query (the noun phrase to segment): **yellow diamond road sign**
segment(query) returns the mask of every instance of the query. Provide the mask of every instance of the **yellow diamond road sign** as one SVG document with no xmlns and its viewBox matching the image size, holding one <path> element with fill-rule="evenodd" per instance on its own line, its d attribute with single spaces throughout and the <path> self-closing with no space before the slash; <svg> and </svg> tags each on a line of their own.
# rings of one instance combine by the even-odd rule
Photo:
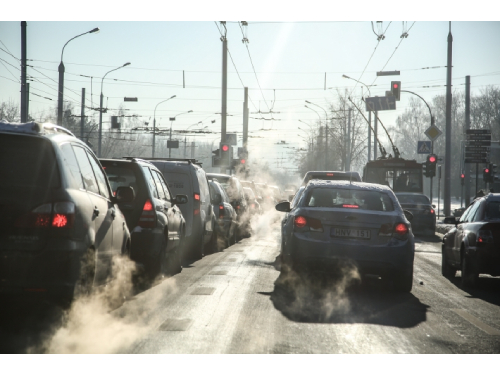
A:
<svg viewBox="0 0 500 375">
<path fill-rule="evenodd" d="M 423 133 L 432 141 L 436 140 L 442 133 L 442 131 L 434 125 L 432 125 Z"/>
</svg>

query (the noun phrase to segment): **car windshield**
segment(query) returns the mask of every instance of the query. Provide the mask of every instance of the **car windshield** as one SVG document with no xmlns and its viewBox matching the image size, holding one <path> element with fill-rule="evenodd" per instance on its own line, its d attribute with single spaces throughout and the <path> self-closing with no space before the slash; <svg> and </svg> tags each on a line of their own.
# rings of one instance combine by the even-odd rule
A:
<svg viewBox="0 0 500 375">
<path fill-rule="evenodd" d="M 118 166 L 108 166 L 104 168 L 107 175 L 112 189 L 113 195 L 116 195 L 116 191 L 118 187 L 123 186 L 128 187 L 132 187 L 135 193 L 138 194 L 138 188 L 137 179 L 134 171 L 130 168 Z"/>
<path fill-rule="evenodd" d="M 430 204 L 430 202 L 428 198 L 424 195 L 401 194 L 396 194 L 396 196 L 401 204 Z"/>
<path fill-rule="evenodd" d="M 309 192 L 304 204 L 306 207 L 347 207 L 358 208 L 367 210 L 382 211 L 393 211 L 394 207 L 390 198 L 387 194 L 379 191 L 359 190 L 336 188 L 322 188 L 314 188 Z"/>
</svg>

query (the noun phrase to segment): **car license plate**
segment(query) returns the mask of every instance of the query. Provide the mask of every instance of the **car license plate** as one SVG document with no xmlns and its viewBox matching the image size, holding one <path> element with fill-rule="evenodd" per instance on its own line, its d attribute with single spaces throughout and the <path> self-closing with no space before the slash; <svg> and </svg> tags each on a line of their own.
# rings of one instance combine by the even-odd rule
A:
<svg viewBox="0 0 500 375">
<path fill-rule="evenodd" d="M 330 235 L 333 237 L 345 237 L 349 238 L 366 239 L 370 239 L 371 233 L 371 231 L 366 229 L 346 228 L 331 228 Z"/>
</svg>

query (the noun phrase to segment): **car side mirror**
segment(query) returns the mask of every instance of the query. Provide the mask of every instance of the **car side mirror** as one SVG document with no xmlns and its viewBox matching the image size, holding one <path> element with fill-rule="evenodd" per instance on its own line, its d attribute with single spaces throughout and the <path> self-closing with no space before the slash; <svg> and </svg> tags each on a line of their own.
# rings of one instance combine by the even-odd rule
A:
<svg viewBox="0 0 500 375">
<path fill-rule="evenodd" d="M 216 192 L 215 196 L 212 201 L 213 204 L 220 204 L 222 202 L 222 198 L 221 194 L 217 193 Z"/>
<path fill-rule="evenodd" d="M 116 203 L 127 203 L 132 202 L 135 198 L 135 193 L 133 189 L 133 188 L 125 186 L 121 186 L 117 188 L 115 197 Z"/>
<path fill-rule="evenodd" d="M 275 206 L 275 208 L 276 210 L 282 212 L 290 212 L 291 210 L 290 206 L 290 202 L 286 201 L 279 203 Z"/>
<path fill-rule="evenodd" d="M 458 222 L 455 216 L 447 216 L 449 217 L 445 217 L 443 221 L 445 225 L 446 224 L 451 224 L 455 225 L 459 223 Z"/>
<path fill-rule="evenodd" d="M 187 195 L 179 194 L 180 195 L 176 195 L 174 199 L 174 204 L 186 204 L 188 201 L 188 197 Z"/>
<path fill-rule="evenodd" d="M 403 210 L 403 212 L 407 220 L 411 222 L 412 221 L 414 216 L 411 212 L 407 210 Z"/>
<path fill-rule="evenodd" d="M 433 206 L 431 207 L 436 208 L 436 205 L 434 204 L 431 205 Z"/>
</svg>

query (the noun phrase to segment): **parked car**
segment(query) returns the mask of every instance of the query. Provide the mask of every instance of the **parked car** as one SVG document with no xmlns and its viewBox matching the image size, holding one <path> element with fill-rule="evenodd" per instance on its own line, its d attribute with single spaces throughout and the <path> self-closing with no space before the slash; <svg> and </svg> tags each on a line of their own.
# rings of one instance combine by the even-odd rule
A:
<svg viewBox="0 0 500 375">
<path fill-rule="evenodd" d="M 212 246 L 216 246 L 217 250 L 221 250 L 228 247 L 236 242 L 237 237 L 238 224 L 236 210 L 232 207 L 230 200 L 222 186 L 216 181 L 211 180 L 209 183 L 212 202 L 216 220 L 214 241 L 217 243 Z"/>
<path fill-rule="evenodd" d="M 132 201 L 134 193 L 130 187 L 120 187 L 113 196 L 104 171 L 91 149 L 66 129 L 55 125 L 32 122 L 21 124 L 0 122 L 0 294 L 18 296 L 39 295 L 60 301 L 70 301 L 80 295 L 90 293 L 94 286 L 105 283 L 111 273 L 111 265 L 113 256 L 128 255 L 131 246 L 130 233 L 118 204 Z"/>
<path fill-rule="evenodd" d="M 409 211 L 413 214 L 412 227 L 414 232 L 421 230 L 429 234 L 435 235 L 436 225 L 436 220 L 435 205 L 432 205 L 428 197 L 420 193 L 406 193 L 395 192 L 396 196 L 402 208 Z"/>
<path fill-rule="evenodd" d="M 404 212 L 392 190 L 386 186 L 367 183 L 339 181 L 315 181 L 309 181 L 294 207 L 288 201 L 277 204 L 276 210 L 288 213 L 286 221 L 282 224 L 281 257 L 283 266 L 282 272 L 292 269 L 297 271 L 321 269 L 331 273 L 338 262 L 342 260 L 349 260 L 356 264 L 361 274 L 373 274 L 392 280 L 396 291 L 411 292 L 413 280 L 414 239 L 409 220 L 413 216 L 408 211 Z"/>
<path fill-rule="evenodd" d="M 128 186 L 134 189 L 135 195 L 134 202 L 120 203 L 119 206 L 125 217 L 127 225 L 131 234 L 132 244 L 130 254 L 131 259 L 144 265 L 149 276 L 153 278 L 159 275 L 173 274 L 181 272 L 181 251 L 186 229 L 185 221 L 181 211 L 178 206 L 188 202 L 188 197 L 183 194 L 173 196 L 161 172 L 151 163 L 141 159 L 129 158 L 125 160 L 107 159 L 99 159 L 108 177 L 113 193 L 121 186 Z"/>
<path fill-rule="evenodd" d="M 187 255 L 195 259 L 201 259 L 205 253 L 207 253 L 214 250 L 208 245 L 213 242 L 212 237 L 214 233 L 215 223 L 215 216 L 211 202 L 210 197 L 209 187 L 206 174 L 200 163 L 193 159 L 170 159 L 166 160 L 151 160 L 151 163 L 155 165 L 163 174 L 171 191 L 175 194 L 186 194 L 189 198 L 188 203 L 180 206 L 186 224 L 185 239 L 186 243 Z"/>
<path fill-rule="evenodd" d="M 249 208 L 250 216 L 253 217 L 253 216 L 262 214 L 262 210 L 260 204 L 257 199 L 252 189 L 248 187 L 243 187 L 244 194 L 248 204 Z"/>
<path fill-rule="evenodd" d="M 448 278 L 454 277 L 457 270 L 461 270 L 461 280 L 462 286 L 475 286 L 480 274 L 488 274 L 492 276 L 500 276 L 500 194 L 490 194 L 483 197 L 477 198 L 470 204 L 458 221 L 455 216 L 445 217 L 444 224 L 455 224 L 455 227 L 446 233 L 443 238 L 442 251 L 442 275 Z"/>
<path fill-rule="evenodd" d="M 362 182 L 361 177 L 358 172 L 350 171 L 308 171 L 304 176 L 301 186 L 306 186 L 308 182 L 313 179 L 326 180 L 340 180 L 355 181 Z"/>
<path fill-rule="evenodd" d="M 238 216 L 238 236 L 249 236 L 251 228 L 247 202 L 245 198 L 242 185 L 237 177 L 224 174 L 208 173 L 206 177 L 210 180 L 216 179 L 224 189 L 229 197 L 230 201 Z"/>
</svg>

